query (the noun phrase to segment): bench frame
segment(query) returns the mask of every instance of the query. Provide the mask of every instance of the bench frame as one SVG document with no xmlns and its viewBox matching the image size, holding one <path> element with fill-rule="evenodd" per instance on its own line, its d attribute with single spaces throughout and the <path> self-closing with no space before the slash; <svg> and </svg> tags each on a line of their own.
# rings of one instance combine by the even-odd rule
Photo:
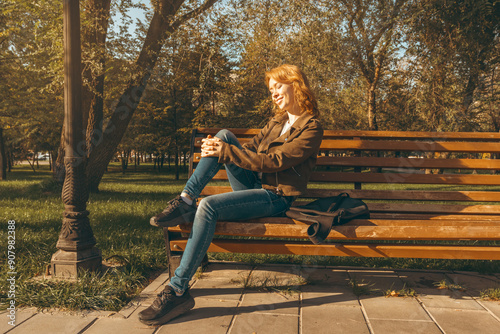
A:
<svg viewBox="0 0 500 334">
<path fill-rule="evenodd" d="M 300 205 L 316 198 L 336 195 L 343 192 L 366 201 L 372 214 L 370 219 L 354 220 L 344 225 L 333 228 L 326 244 L 314 245 L 307 239 L 307 224 L 285 217 L 264 218 L 247 221 L 229 222 L 218 222 L 214 239 L 207 252 L 287 254 L 341 256 L 500 260 L 500 173 L 500 160 L 485 158 L 485 154 L 493 157 L 500 153 L 500 133 L 376 131 L 339 131 L 327 130 L 324 134 L 316 169 L 312 175 L 307 193 L 296 201 L 294 205 Z M 164 232 L 170 275 L 178 267 L 192 224 L 184 224 L 176 227 L 164 228 Z M 209 135 L 214 135 L 221 129 L 213 128 L 193 129 L 189 165 L 191 174 L 200 158 L 201 139 Z M 260 129 L 230 129 L 242 143 L 258 133 Z M 229 185 L 217 186 L 212 183 L 203 190 L 202 196 L 206 196 L 231 191 Z M 223 168 L 213 180 L 228 180 Z M 370 189 L 373 183 L 386 184 L 385 189 Z M 226 236 L 253 237 L 236 239 Z"/>
</svg>

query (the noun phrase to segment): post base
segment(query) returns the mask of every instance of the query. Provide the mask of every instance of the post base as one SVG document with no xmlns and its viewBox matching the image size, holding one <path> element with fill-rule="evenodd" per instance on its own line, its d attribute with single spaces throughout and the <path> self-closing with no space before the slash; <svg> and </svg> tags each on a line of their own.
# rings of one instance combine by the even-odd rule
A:
<svg viewBox="0 0 500 334">
<path fill-rule="evenodd" d="M 81 270 L 94 271 L 100 271 L 102 268 L 102 258 L 101 251 L 95 247 L 75 251 L 59 250 L 55 253 L 52 256 L 50 268 L 50 274 L 55 278 L 72 279 L 76 279 L 79 277 Z"/>
</svg>

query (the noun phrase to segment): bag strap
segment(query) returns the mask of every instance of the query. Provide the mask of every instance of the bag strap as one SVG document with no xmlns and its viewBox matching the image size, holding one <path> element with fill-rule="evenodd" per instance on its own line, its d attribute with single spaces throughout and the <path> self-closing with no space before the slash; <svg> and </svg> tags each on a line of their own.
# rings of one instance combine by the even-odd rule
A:
<svg viewBox="0 0 500 334">
<path fill-rule="evenodd" d="M 344 193 L 339 194 L 338 197 L 340 198 L 339 201 L 332 203 L 326 211 L 327 212 L 331 212 L 335 211 L 341 206 L 345 199 L 349 198 L 350 197 L 349 194 L 344 192 Z"/>
<path fill-rule="evenodd" d="M 307 232 L 310 239 L 314 244 L 320 244 L 324 242 L 328 236 L 332 228 L 332 226 L 340 224 L 340 219 L 346 214 L 344 209 L 337 210 L 342 204 L 344 200 L 350 197 L 348 193 L 342 193 L 337 196 L 340 196 L 340 200 L 334 203 L 328 208 L 327 212 L 335 212 L 335 214 L 330 216 L 324 216 L 320 215 L 315 217 L 316 222 L 314 222 L 308 227 Z"/>
<path fill-rule="evenodd" d="M 328 236 L 332 228 L 332 226 L 338 224 L 340 214 L 337 214 L 333 216 L 318 216 L 314 218 L 316 220 L 307 229 L 308 236 L 314 244 L 320 244 L 324 242 Z M 343 216 L 343 210 L 339 211 Z"/>
</svg>

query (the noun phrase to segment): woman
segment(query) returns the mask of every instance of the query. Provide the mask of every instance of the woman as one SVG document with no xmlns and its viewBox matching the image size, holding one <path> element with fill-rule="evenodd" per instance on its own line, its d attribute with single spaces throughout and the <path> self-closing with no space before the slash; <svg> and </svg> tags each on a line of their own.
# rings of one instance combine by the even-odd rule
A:
<svg viewBox="0 0 500 334">
<path fill-rule="evenodd" d="M 317 118 L 318 114 L 317 102 L 310 89 L 307 79 L 298 67 L 291 65 L 283 65 L 266 72 L 265 78 L 277 111 L 275 117 L 248 143 L 241 145 L 233 134 L 226 130 L 222 130 L 213 138 L 204 139 L 202 146 L 202 157 L 195 171 L 189 179 L 181 195 L 172 200 L 163 212 L 151 218 L 150 223 L 155 226 L 174 226 L 187 221 L 193 221 L 193 227 L 179 267 L 164 290 L 160 293 L 151 306 L 139 313 L 140 320 L 149 325 L 158 325 L 166 322 L 194 307 L 194 300 L 188 292 L 188 284 L 201 262 L 213 238 L 217 220 L 244 220 L 269 216 L 279 216 L 286 212 L 295 198 L 305 191 L 310 174 L 315 164 L 323 134 L 323 130 Z M 202 199 L 197 209 L 195 203 L 202 190 L 218 171 L 224 163 L 233 192 L 209 196 Z"/>
</svg>

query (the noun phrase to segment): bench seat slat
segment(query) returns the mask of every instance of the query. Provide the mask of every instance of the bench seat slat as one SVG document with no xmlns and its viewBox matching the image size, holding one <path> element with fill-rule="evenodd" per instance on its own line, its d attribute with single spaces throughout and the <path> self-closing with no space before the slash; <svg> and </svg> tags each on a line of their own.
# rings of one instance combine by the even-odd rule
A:
<svg viewBox="0 0 500 334">
<path fill-rule="evenodd" d="M 344 240 L 459 240 L 500 240 L 500 223 L 484 221 L 452 221 L 448 220 L 431 222 L 419 220 L 410 221 L 406 220 L 354 220 L 346 224 L 333 227 L 327 239 Z M 309 225 L 292 219 L 284 218 L 279 219 L 273 218 L 263 218 L 240 222 L 230 222 L 222 221 L 217 223 L 215 233 L 217 235 L 242 236 L 281 238 L 307 238 L 307 229 Z M 192 224 L 185 224 L 170 228 L 171 231 L 189 233 L 191 229 Z"/>
<path fill-rule="evenodd" d="M 431 214 L 423 212 L 415 213 L 405 213 L 383 212 L 376 212 L 370 214 L 370 218 L 375 219 L 389 219 L 402 220 L 400 219 L 409 220 L 453 220 L 457 221 L 458 220 L 463 221 L 467 220 L 472 221 L 500 221 L 500 215 L 478 215 L 464 214 L 460 215 L 454 214 Z"/>
<path fill-rule="evenodd" d="M 466 205 L 434 204 L 422 204 L 400 203 L 367 203 L 370 212 L 389 212 L 400 213 L 409 212 L 418 214 L 421 213 L 450 214 L 482 214 L 487 215 L 489 214 L 500 215 L 500 205 Z"/>
<path fill-rule="evenodd" d="M 207 252 L 255 253 L 274 254 L 336 256 L 384 257 L 423 258 L 456 259 L 500 260 L 500 246 L 464 246 L 442 245 L 422 245 L 382 244 L 348 244 L 350 243 L 314 245 L 310 243 L 286 241 L 255 241 L 251 240 L 244 243 L 234 240 L 214 240 Z M 170 248 L 180 251 L 184 251 L 187 240 L 183 239 L 170 242 Z"/>
</svg>

